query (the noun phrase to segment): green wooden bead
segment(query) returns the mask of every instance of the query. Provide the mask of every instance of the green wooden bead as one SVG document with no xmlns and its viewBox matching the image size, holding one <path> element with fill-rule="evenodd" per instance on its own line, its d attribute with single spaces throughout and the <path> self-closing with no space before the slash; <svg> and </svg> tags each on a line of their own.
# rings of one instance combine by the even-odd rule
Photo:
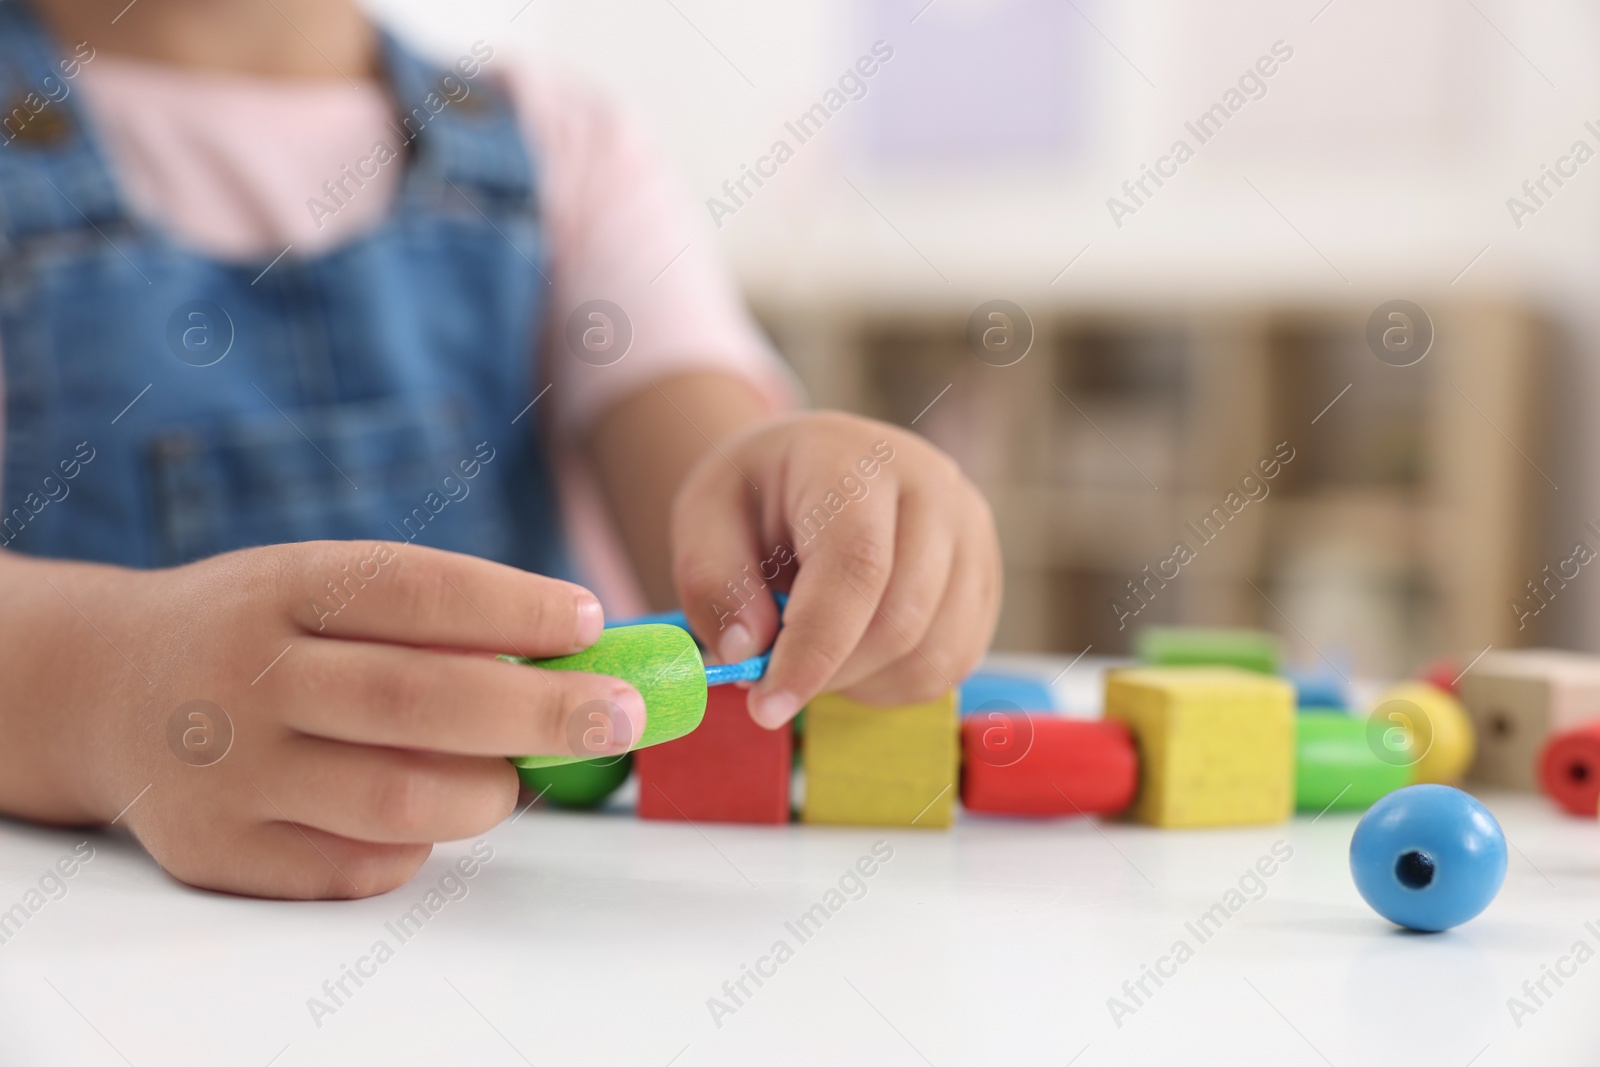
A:
<svg viewBox="0 0 1600 1067">
<path fill-rule="evenodd" d="M 682 737 L 699 726 L 708 702 L 704 663 L 691 634 L 681 627 L 663 624 L 645 624 L 607 629 L 593 646 L 574 655 L 538 660 L 503 655 L 500 659 L 544 669 L 587 672 L 621 678 L 635 687 L 644 699 L 648 718 L 638 749 Z M 550 767 L 582 762 L 585 757 L 544 755 L 513 758 L 512 762 L 520 768 Z"/>
<path fill-rule="evenodd" d="M 1277 672 L 1280 656 L 1279 642 L 1276 637 L 1263 631 L 1209 627 L 1171 627 L 1146 627 L 1137 636 L 1135 652 L 1140 663 L 1161 666 L 1229 666 L 1270 674 Z"/>
<path fill-rule="evenodd" d="M 555 806 L 576 809 L 594 808 L 600 805 L 627 780 L 631 771 L 631 754 L 624 754 L 619 757 L 610 757 L 549 767 L 518 767 L 520 780 L 534 793 Z"/>
<path fill-rule="evenodd" d="M 1303 713 L 1296 716 L 1296 807 L 1302 811 L 1343 810 L 1364 810 L 1385 795 L 1412 783 L 1414 768 L 1402 762 L 1386 760 L 1373 749 L 1367 718 L 1336 711 Z"/>
</svg>

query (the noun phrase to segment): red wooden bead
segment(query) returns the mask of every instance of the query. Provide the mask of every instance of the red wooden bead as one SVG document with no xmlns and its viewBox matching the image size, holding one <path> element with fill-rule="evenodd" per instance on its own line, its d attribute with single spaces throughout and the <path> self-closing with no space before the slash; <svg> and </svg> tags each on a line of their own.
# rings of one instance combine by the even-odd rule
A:
<svg viewBox="0 0 1600 1067">
<path fill-rule="evenodd" d="M 681 738 L 634 751 L 634 767 L 639 779 L 638 815 L 642 818 L 702 822 L 782 823 L 789 822 L 793 734 L 788 727 L 770 731 L 753 722 L 746 707 L 747 690 L 731 684 L 710 687 L 704 717 L 699 727 Z"/>
<path fill-rule="evenodd" d="M 1130 730 L 1119 721 L 1066 719 L 1047 712 L 987 711 L 972 714 L 962 721 L 962 803 L 971 811 L 996 814 L 1025 815 L 1113 814 L 1125 810 L 1134 799 L 1138 782 L 1138 756 Z"/>
<path fill-rule="evenodd" d="M 1442 656 L 1427 663 L 1418 673 L 1418 679 L 1429 683 L 1455 696 L 1460 696 L 1457 681 L 1462 672 L 1462 663 L 1454 656 Z"/>
<path fill-rule="evenodd" d="M 1539 760 L 1538 773 L 1542 789 L 1557 805 L 1570 814 L 1594 818 L 1600 810 L 1600 721 L 1588 723 L 1551 736 L 1544 745 Z"/>
</svg>

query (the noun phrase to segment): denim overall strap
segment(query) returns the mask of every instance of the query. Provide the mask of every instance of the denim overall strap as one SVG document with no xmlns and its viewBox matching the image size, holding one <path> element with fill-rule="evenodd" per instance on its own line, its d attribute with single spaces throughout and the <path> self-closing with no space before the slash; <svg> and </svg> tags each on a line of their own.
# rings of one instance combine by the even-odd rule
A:
<svg viewBox="0 0 1600 1067">
<path fill-rule="evenodd" d="M 19 0 L 0 0 L 0 129 L 0 250 L 37 234 L 95 226 L 115 226 L 126 214 L 101 151 L 81 122 L 73 82 L 81 63 L 78 56 L 64 56 L 43 31 L 30 8 Z M 25 146 L 39 149 L 25 162 L 18 157 Z"/>
<path fill-rule="evenodd" d="M 375 227 L 323 254 L 303 259 L 292 247 L 241 264 L 214 260 L 128 214 L 74 94 L 61 101 L 69 136 L 0 147 L 0 200 L 9 244 L 0 254 L 0 349 L 5 375 L 4 478 L 0 485 L 0 544 L 17 551 L 138 566 L 173 565 L 242 547 L 316 539 L 399 540 L 482 556 L 544 573 L 570 575 L 550 472 L 539 444 L 543 407 L 532 405 L 540 322 L 548 289 L 534 171 L 510 102 L 482 71 L 472 80 L 430 64 L 384 33 L 381 54 L 398 115 L 383 154 L 352 161 L 306 203 L 313 217 L 342 210 L 379 166 L 406 167 L 391 212 Z M 0 0 L 0 85 L 45 73 L 53 51 L 47 36 L 12 0 Z M 63 210 L 36 191 L 55 184 L 84 198 Z"/>
<path fill-rule="evenodd" d="M 476 78 L 467 79 L 458 71 L 439 68 L 414 54 L 387 31 L 381 33 L 383 59 L 397 106 L 397 135 L 414 149 L 402 193 L 404 210 L 426 210 L 468 196 L 470 207 L 490 213 L 527 209 L 535 187 L 532 168 L 515 115 L 503 93 L 480 63 Z"/>
</svg>

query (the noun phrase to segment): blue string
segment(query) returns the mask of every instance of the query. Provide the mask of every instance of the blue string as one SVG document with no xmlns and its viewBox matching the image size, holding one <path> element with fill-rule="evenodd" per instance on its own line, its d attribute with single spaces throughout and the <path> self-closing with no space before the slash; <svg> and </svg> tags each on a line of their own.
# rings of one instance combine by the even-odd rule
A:
<svg viewBox="0 0 1600 1067">
<path fill-rule="evenodd" d="M 689 629 L 685 614 L 681 611 L 671 611 L 659 613 L 642 615 L 622 620 L 608 620 L 605 624 L 606 629 L 628 626 L 651 624 L 675 625 L 681 628 Z"/>
<path fill-rule="evenodd" d="M 757 681 L 763 676 L 771 655 L 770 648 L 759 655 L 736 663 L 709 665 L 705 667 L 707 685 L 712 686 L 742 681 Z M 686 630 L 690 629 L 685 615 L 682 611 L 667 612 L 643 615 L 624 620 L 607 621 L 606 628 L 651 624 L 675 625 Z M 787 593 L 775 592 L 774 597 L 778 608 L 781 627 L 782 615 L 788 600 Z"/>
<path fill-rule="evenodd" d="M 755 681 L 762 677 L 770 658 L 770 650 L 760 655 L 737 663 L 709 665 L 705 667 L 707 685 L 712 686 L 742 681 Z"/>
</svg>

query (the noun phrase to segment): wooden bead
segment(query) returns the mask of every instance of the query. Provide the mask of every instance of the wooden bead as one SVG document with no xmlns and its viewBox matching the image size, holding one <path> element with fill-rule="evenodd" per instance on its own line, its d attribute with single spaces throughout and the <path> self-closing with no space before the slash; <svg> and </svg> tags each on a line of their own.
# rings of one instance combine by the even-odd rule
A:
<svg viewBox="0 0 1600 1067">
<path fill-rule="evenodd" d="M 1344 678 L 1326 665 L 1310 668 L 1285 668 L 1282 675 L 1296 687 L 1297 704 L 1300 709 L 1339 710 L 1349 709 L 1348 684 Z"/>
<path fill-rule="evenodd" d="M 806 783 L 803 818 L 807 823 L 948 827 L 953 817 L 958 765 L 956 693 L 954 689 L 932 702 L 888 708 L 861 704 L 838 694 L 825 694 L 810 702 L 806 711 L 803 763 Z"/>
<path fill-rule="evenodd" d="M 523 784 L 538 797 L 556 807 L 582 809 L 598 807 L 626 781 L 630 773 L 630 754 L 540 768 L 518 767 L 518 774 Z"/>
<path fill-rule="evenodd" d="M 1450 694 L 1426 682 L 1406 682 L 1386 692 L 1372 714 L 1390 726 L 1411 730 L 1413 735 L 1411 763 L 1414 783 L 1456 784 L 1462 780 L 1473 761 L 1476 745 L 1472 723 L 1460 701 Z"/>
<path fill-rule="evenodd" d="M 1048 684 L 1034 677 L 997 671 L 976 671 L 962 682 L 959 688 L 959 707 L 963 715 L 990 710 L 1023 710 L 1048 711 L 1056 708 L 1056 701 Z"/>
<path fill-rule="evenodd" d="M 1113 671 L 1106 678 L 1105 717 L 1127 723 L 1136 739 L 1141 761 L 1141 782 L 1131 813 L 1139 821 L 1166 827 L 1193 827 L 1274 822 L 1289 818 L 1293 809 L 1295 689 L 1281 678 L 1229 667 L 1147 668 Z"/>
<path fill-rule="evenodd" d="M 1600 657 L 1557 650 L 1532 649 L 1490 652 L 1469 668 L 1459 683 L 1461 699 L 1477 732 L 1478 751 L 1471 769 L 1471 780 L 1498 787 L 1529 790 L 1537 788 L 1536 764 L 1543 743 L 1550 736 L 1600 716 Z"/>
<path fill-rule="evenodd" d="M 709 689 L 705 714 L 699 728 L 686 736 L 636 752 L 634 759 L 639 778 L 638 813 L 642 818 L 678 821 L 740 823 L 787 823 L 790 819 L 790 794 L 793 732 L 788 726 L 768 731 L 752 719 L 747 708 L 747 691 L 734 685 L 720 685 Z"/>
<path fill-rule="evenodd" d="M 1539 778 L 1542 789 L 1561 809 L 1572 815 L 1595 818 L 1600 807 L 1600 722 L 1592 722 L 1557 734 L 1548 739 L 1542 750 L 1539 761 Z"/>
<path fill-rule="evenodd" d="M 686 735 L 698 726 L 706 709 L 707 691 L 703 661 L 690 632 L 675 625 L 647 624 L 606 629 L 592 647 L 574 655 L 538 660 L 501 656 L 502 660 L 548 670 L 579 671 L 613 676 L 631 683 L 645 700 L 647 720 L 639 749 Z M 519 767 L 545 767 L 580 762 L 593 756 L 582 751 L 581 736 L 567 739 L 573 755 L 539 755 L 513 758 L 512 762 Z"/>
<path fill-rule="evenodd" d="M 1340 712 L 1301 713 L 1296 717 L 1296 808 L 1301 811 L 1364 810 L 1381 797 L 1413 782 L 1412 766 L 1403 756 L 1396 760 L 1382 746 L 1381 737 L 1375 737 L 1366 717 L 1356 717 Z"/>
<path fill-rule="evenodd" d="M 1122 812 L 1134 799 L 1138 782 L 1138 759 L 1130 730 L 1122 722 L 1067 719 L 1047 713 L 1013 712 L 993 710 L 964 717 L 961 724 L 962 753 L 961 800 L 968 810 L 990 814 L 1035 816 L 1106 815 Z"/>
<path fill-rule="evenodd" d="M 1378 800 L 1361 819 L 1350 841 L 1349 858 L 1352 877 L 1360 894 L 1374 910 L 1396 924 L 1410 929 L 1437 932 L 1470 920 L 1490 905 L 1502 886 L 1507 868 L 1507 843 L 1499 823 L 1480 802 L 1457 789 L 1432 783 L 1410 786 Z"/>
<path fill-rule="evenodd" d="M 1427 663 L 1417 674 L 1417 679 L 1432 684 L 1445 691 L 1459 697 L 1458 682 L 1462 674 L 1464 664 L 1455 656 L 1441 656 Z"/>
<path fill-rule="evenodd" d="M 1154 666 L 1229 666 L 1271 675 L 1277 671 L 1280 658 L 1280 647 L 1277 637 L 1263 631 L 1209 627 L 1174 627 L 1147 627 L 1139 633 L 1135 645 L 1136 658 L 1142 663 Z"/>
</svg>

